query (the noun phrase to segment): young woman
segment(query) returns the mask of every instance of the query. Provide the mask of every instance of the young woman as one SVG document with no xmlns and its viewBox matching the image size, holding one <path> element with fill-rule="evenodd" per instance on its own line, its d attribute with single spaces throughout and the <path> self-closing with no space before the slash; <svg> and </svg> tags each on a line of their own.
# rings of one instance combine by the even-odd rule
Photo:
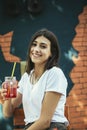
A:
<svg viewBox="0 0 87 130">
<path fill-rule="evenodd" d="M 68 123 L 68 121 L 64 115 L 64 106 L 66 101 L 66 97 L 67 81 L 65 76 L 62 70 L 57 66 L 59 58 L 59 48 L 57 39 L 55 35 L 50 31 L 46 29 L 42 29 L 42 30 L 36 32 L 31 39 L 29 46 L 27 58 L 27 62 L 26 71 L 21 78 L 18 84 L 19 87 L 17 91 L 18 91 L 17 97 L 14 99 L 5 99 L 6 91 L 5 89 L 2 89 L 2 94 L 4 101 L 3 108 L 3 112 L 4 116 L 9 117 L 11 116 L 15 108 L 19 106 L 22 102 L 25 116 L 24 122 L 25 120 L 25 126 L 24 130 L 52 130 L 52 128 L 56 128 L 56 130 L 66 130 L 66 126 Z"/>
</svg>

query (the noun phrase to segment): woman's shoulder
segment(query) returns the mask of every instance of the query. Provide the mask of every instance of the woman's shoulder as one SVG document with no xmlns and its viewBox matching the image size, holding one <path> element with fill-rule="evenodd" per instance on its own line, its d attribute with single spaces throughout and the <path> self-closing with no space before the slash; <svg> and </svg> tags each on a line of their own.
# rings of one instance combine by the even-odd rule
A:
<svg viewBox="0 0 87 130">
<path fill-rule="evenodd" d="M 62 69 L 59 67 L 53 66 L 55 67 L 52 67 L 49 71 L 49 75 L 52 77 L 57 76 L 55 77 L 65 78 L 66 78 L 66 77 Z"/>
<path fill-rule="evenodd" d="M 21 77 L 18 84 L 23 84 L 24 83 L 28 80 L 29 76 L 27 72 L 25 72 Z M 20 86 L 21 85 L 19 85 L 19 86 Z"/>
<path fill-rule="evenodd" d="M 26 71 L 21 77 L 21 79 L 25 79 L 29 77 L 29 75 Z"/>
<path fill-rule="evenodd" d="M 50 78 L 55 80 L 59 82 L 59 79 L 61 81 L 62 79 L 62 81 L 67 83 L 67 79 L 62 69 L 58 67 L 55 66 L 53 67 L 49 70 L 49 76 Z M 55 77 L 55 78 L 54 79 L 54 77 Z"/>
<path fill-rule="evenodd" d="M 52 67 L 49 71 L 51 73 L 63 73 L 62 69 L 56 66 Z"/>
</svg>

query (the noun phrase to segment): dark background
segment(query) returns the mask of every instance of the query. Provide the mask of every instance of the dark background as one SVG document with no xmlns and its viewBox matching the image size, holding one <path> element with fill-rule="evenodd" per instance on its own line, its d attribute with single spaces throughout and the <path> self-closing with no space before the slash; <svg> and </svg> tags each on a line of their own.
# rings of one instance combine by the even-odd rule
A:
<svg viewBox="0 0 87 130">
<path fill-rule="evenodd" d="M 68 80 L 68 83 L 67 96 L 73 86 L 73 84 L 69 76 L 71 71 L 74 66 L 74 64 L 72 60 L 72 55 L 76 56 L 77 57 L 78 56 L 78 52 L 74 49 L 72 45 L 72 41 L 76 33 L 75 31 L 75 27 L 79 24 L 78 17 L 81 12 L 82 14 L 83 9 L 87 4 L 87 0 L 43 0 L 38 0 L 38 5 L 36 5 L 32 8 L 33 10 L 32 12 L 28 9 L 32 7 L 32 2 L 34 2 L 34 0 L 9 0 L 0 0 L 0 35 L 3 35 L 9 32 L 14 31 L 12 39 L 11 48 L 11 53 L 21 58 L 22 61 L 26 60 L 27 49 L 28 47 L 29 41 L 32 35 L 38 30 L 42 28 L 47 28 L 52 31 L 57 35 L 61 51 L 61 57 L 59 63 L 60 66 L 64 72 Z M 0 78 L 2 82 L 4 81 L 4 77 L 7 75 L 11 75 L 12 67 L 13 67 L 13 63 L 7 62 L 5 61 L 0 47 Z M 12 120 L 2 120 L 3 116 L 1 112 L 0 130 L 8 130 L 12 129 Z M 20 71 L 20 64 L 17 64 L 15 72 L 15 74 L 18 80 L 19 80 L 21 76 Z M 14 1 L 14 4 L 11 3 L 13 8 L 8 4 L 12 1 Z M 39 12 L 38 10 L 39 6 L 41 10 Z M 8 125 L 4 125 L 4 121 L 6 124 Z"/>
</svg>

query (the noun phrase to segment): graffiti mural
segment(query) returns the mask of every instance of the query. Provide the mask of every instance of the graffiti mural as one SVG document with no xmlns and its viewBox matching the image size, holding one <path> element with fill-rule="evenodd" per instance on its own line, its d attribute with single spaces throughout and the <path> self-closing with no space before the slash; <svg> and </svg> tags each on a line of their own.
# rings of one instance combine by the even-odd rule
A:
<svg viewBox="0 0 87 130">
<path fill-rule="evenodd" d="M 17 80 L 19 80 L 21 76 L 21 72 L 20 67 L 21 67 L 21 63 L 26 60 L 27 50 L 29 42 L 30 39 L 33 33 L 42 28 L 47 28 L 53 31 L 58 37 L 60 47 L 61 51 L 61 56 L 59 64 L 62 69 L 64 72 L 68 80 L 68 84 L 67 95 L 67 97 L 69 93 L 73 86 L 73 83 L 69 75 L 74 65 L 72 58 L 74 56 L 75 58 L 78 57 L 78 52 L 72 46 L 72 41 L 75 35 L 75 28 L 78 23 L 78 16 L 82 11 L 83 7 L 87 4 L 86 0 L 71 0 L 73 1 L 67 0 L 67 2 L 64 0 L 45 0 L 39 4 L 39 2 L 36 9 L 28 8 L 30 7 L 29 3 L 26 3 L 26 0 L 15 0 L 13 3 L 9 0 L 10 3 L 5 3 L 6 1 L 1 0 L 0 3 L 0 78 L 2 82 L 4 81 L 4 77 L 7 75 L 11 75 L 12 68 L 15 61 L 17 61 L 16 70 L 15 68 L 15 74 L 17 78 Z M 0 130 L 13 130 L 12 119 L 4 119 L 2 112 L 2 105 L 0 105 Z M 7 10 L 10 5 L 15 7 L 14 10 L 11 7 L 12 10 L 8 11 Z M 9 12 L 12 11 L 11 13 Z"/>
</svg>

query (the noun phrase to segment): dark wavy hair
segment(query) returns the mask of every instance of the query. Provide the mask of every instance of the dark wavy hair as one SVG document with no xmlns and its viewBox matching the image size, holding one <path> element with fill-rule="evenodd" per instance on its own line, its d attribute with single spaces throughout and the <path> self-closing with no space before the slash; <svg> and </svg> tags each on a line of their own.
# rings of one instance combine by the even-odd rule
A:
<svg viewBox="0 0 87 130">
<path fill-rule="evenodd" d="M 30 52 L 31 46 L 33 42 L 37 37 L 42 36 L 46 37 L 51 43 L 51 52 L 52 56 L 50 57 L 49 58 L 45 66 L 44 71 L 53 67 L 54 66 L 58 66 L 58 62 L 60 53 L 60 48 L 59 47 L 58 40 L 54 33 L 46 29 L 42 29 L 38 31 L 33 35 L 29 44 L 27 56 L 26 73 L 27 71 L 28 75 L 33 68 L 34 68 L 34 64 L 31 60 L 30 56 Z"/>
</svg>

